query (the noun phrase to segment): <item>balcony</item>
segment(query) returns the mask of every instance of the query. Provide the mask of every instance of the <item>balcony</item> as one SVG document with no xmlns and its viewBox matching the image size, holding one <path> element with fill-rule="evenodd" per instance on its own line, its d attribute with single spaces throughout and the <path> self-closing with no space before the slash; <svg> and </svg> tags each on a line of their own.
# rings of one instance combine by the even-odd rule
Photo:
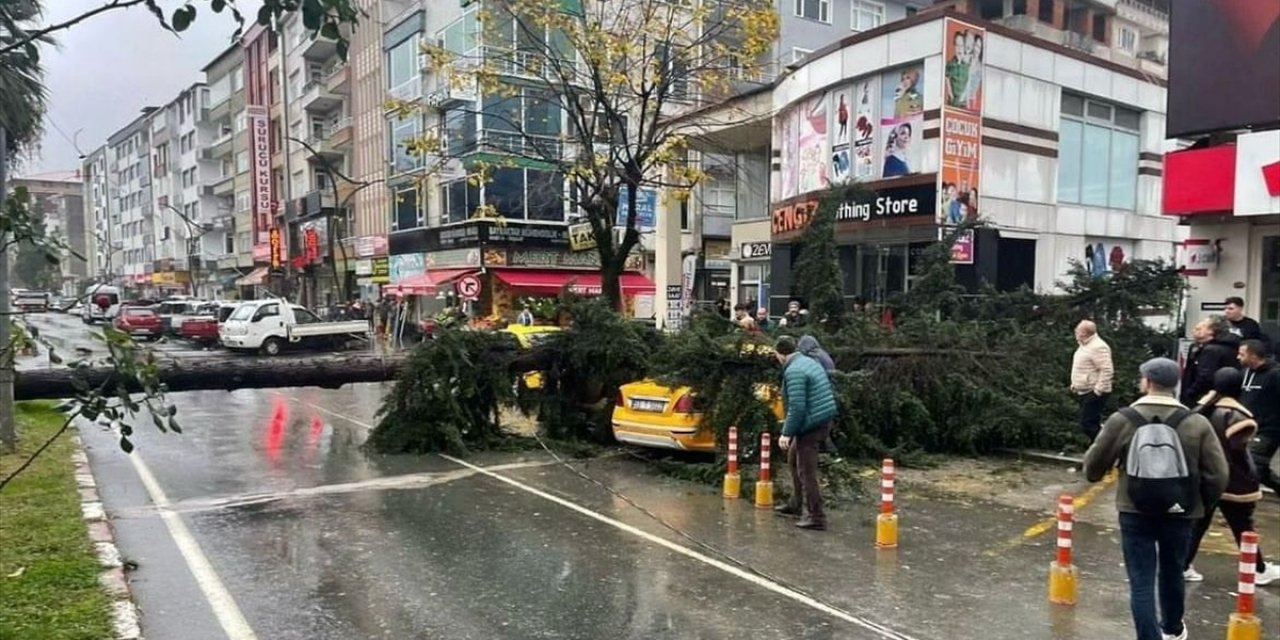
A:
<svg viewBox="0 0 1280 640">
<path fill-rule="evenodd" d="M 424 99 L 426 105 L 442 111 L 453 107 L 475 102 L 478 98 L 478 84 L 475 77 L 465 73 L 454 74 L 451 67 L 445 67 L 432 76 L 431 85 Z"/>
<path fill-rule="evenodd" d="M 315 37 L 308 37 L 302 46 L 301 54 L 306 60 L 321 61 L 337 56 L 337 42 L 320 36 Z"/>
<path fill-rule="evenodd" d="M 496 130 L 482 130 L 474 140 L 463 140 L 456 144 L 451 144 L 448 151 L 451 156 L 468 155 L 475 153 L 488 153 L 519 156 L 527 158 L 551 160 L 564 157 L 564 145 L 557 137 L 543 136 Z"/>
<path fill-rule="evenodd" d="M 343 102 L 343 97 L 329 91 L 324 81 L 313 80 L 303 87 L 299 100 L 304 110 L 313 113 L 326 113 L 341 107 Z"/>
<path fill-rule="evenodd" d="M 346 63 L 341 63 L 332 68 L 326 78 L 325 85 L 329 92 L 334 94 L 347 96 L 350 95 L 351 77 L 350 67 Z"/>
<path fill-rule="evenodd" d="M 212 195 L 221 197 L 230 196 L 234 196 L 235 188 L 235 175 L 227 175 L 219 179 L 211 185 L 212 189 Z"/>
<path fill-rule="evenodd" d="M 227 157 L 231 154 L 234 134 L 229 127 L 208 147 L 210 154 L 209 160 Z"/>
<path fill-rule="evenodd" d="M 329 123 L 327 133 L 328 135 L 325 144 L 339 151 L 345 151 L 350 149 L 353 139 L 353 132 L 352 119 L 349 117 L 345 117 L 336 121 Z"/>
</svg>

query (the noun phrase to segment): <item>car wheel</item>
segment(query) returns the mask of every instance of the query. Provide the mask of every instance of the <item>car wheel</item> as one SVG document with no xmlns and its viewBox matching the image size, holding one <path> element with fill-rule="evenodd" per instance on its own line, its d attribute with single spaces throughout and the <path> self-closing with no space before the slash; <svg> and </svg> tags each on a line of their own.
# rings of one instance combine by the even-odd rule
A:
<svg viewBox="0 0 1280 640">
<path fill-rule="evenodd" d="M 268 338 L 264 343 L 262 347 L 262 351 L 265 355 L 272 356 L 276 356 L 280 354 L 283 349 L 283 344 L 281 340 L 277 338 Z"/>
</svg>

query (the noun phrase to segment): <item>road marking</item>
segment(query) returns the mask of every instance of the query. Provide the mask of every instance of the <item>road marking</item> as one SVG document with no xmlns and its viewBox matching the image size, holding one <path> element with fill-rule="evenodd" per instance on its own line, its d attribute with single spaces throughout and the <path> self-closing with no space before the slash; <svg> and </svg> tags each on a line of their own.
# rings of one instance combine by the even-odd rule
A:
<svg viewBox="0 0 1280 640">
<path fill-rule="evenodd" d="M 257 637 L 231 595 L 222 582 L 206 556 L 178 513 L 172 510 L 170 501 L 160 485 L 138 453 L 133 451 L 128 457 L 161 516 L 172 538 L 180 551 L 220 625 L 230 640 L 257 640 Z"/>
<path fill-rule="evenodd" d="M 796 602 L 860 627 L 888 640 L 915 640 L 913 637 L 822 602 L 795 590 L 622 522 L 568 500 L 548 493 L 480 466 L 472 464 L 451 456 L 441 454 L 442 458 L 481 474 L 488 476 L 585 516 L 712 567 L 790 599 Z"/>
<path fill-rule="evenodd" d="M 321 406 L 306 401 L 296 396 L 290 395 L 285 395 L 285 397 L 295 401 L 326 414 L 339 418 L 368 430 L 372 430 L 374 426 L 349 416 L 334 412 Z"/>
<path fill-rule="evenodd" d="M 1011 549 L 1042 535 L 1051 530 L 1056 530 L 1057 518 L 1056 514 L 1038 521 L 1026 529 L 1021 535 L 1009 539 L 997 548 L 983 552 L 987 556 L 995 556 L 1006 550 Z M 1118 473 L 1108 473 L 1101 481 L 1092 485 L 1079 496 L 1072 499 L 1076 513 L 1088 505 L 1115 483 L 1118 478 Z"/>
</svg>

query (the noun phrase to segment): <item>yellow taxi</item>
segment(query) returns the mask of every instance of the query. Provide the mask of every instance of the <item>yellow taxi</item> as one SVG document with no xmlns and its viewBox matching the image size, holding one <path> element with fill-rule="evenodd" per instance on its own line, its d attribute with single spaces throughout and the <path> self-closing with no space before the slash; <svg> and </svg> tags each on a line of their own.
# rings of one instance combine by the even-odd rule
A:
<svg viewBox="0 0 1280 640">
<path fill-rule="evenodd" d="M 638 446 L 704 452 L 716 452 L 715 435 L 711 429 L 702 427 L 703 414 L 690 387 L 671 388 L 650 379 L 623 385 L 619 391 L 611 419 L 613 435 L 617 441 Z M 783 415 L 781 396 L 775 386 L 762 384 L 756 391 L 756 397 L 769 403 L 776 418 L 781 421 Z"/>
<path fill-rule="evenodd" d="M 551 334 L 562 330 L 557 326 L 544 326 L 538 325 L 528 326 L 515 324 L 509 326 L 502 331 L 514 336 L 521 349 L 530 349 Z M 523 375 L 519 383 L 526 389 L 540 389 L 542 385 L 542 373 L 538 371 L 531 371 Z"/>
</svg>

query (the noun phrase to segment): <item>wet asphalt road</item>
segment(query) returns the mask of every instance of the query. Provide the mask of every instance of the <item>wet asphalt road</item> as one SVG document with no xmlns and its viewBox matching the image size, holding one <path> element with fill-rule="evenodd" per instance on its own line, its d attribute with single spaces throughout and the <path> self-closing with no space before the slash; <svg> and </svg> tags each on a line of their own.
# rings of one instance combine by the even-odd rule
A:
<svg viewBox="0 0 1280 640">
<path fill-rule="evenodd" d="M 572 463 L 581 471 L 650 510 L 683 536 L 542 453 L 477 455 L 465 462 L 485 468 L 483 473 L 438 456 L 368 456 L 359 449 L 386 387 L 350 384 L 340 390 L 296 389 L 192 392 L 173 395 L 185 433 L 162 435 L 140 420 L 134 455 L 123 455 L 111 434 L 89 425 L 81 432 L 123 556 L 138 565 L 130 580 L 150 640 L 430 638 L 674 638 L 1023 639 L 1094 640 L 1131 637 L 1124 573 L 1114 526 L 1079 523 L 1075 531 L 1082 600 L 1076 608 L 1052 608 L 1045 599 L 1047 565 L 1053 556 L 1053 533 L 1025 539 L 1021 534 L 1045 514 L 990 503 L 900 490 L 902 547 L 889 552 L 874 550 L 874 510 L 869 504 L 834 512 L 828 533 L 801 532 L 744 501 L 727 502 L 707 488 L 660 477 L 629 457 L 615 457 Z M 1235 559 L 1211 554 L 1197 563 L 1208 581 L 1190 588 L 1188 621 L 1193 638 L 1220 638 L 1233 603 Z M 67 346 L 93 344 L 76 318 L 44 316 L 32 319 L 44 334 Z M 1280 638 L 1280 589 L 1260 589 L 1259 606 L 1271 638 Z M 209 357 L 205 352 L 166 342 L 156 348 L 171 358 Z M 1278 523 L 1260 523 L 1264 535 L 1280 536 Z"/>
</svg>

